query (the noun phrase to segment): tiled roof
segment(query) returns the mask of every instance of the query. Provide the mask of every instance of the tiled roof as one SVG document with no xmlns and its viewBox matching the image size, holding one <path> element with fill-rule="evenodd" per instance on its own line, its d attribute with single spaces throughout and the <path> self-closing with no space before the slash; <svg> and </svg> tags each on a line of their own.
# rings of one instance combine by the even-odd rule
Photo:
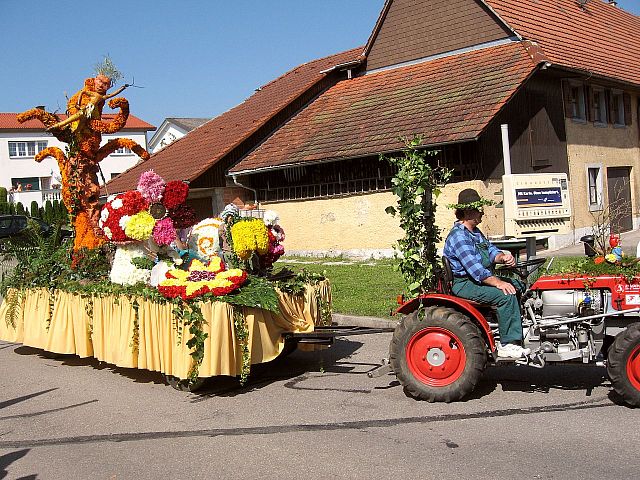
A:
<svg viewBox="0 0 640 480">
<path fill-rule="evenodd" d="M 403 144 L 399 137 L 411 138 L 417 134 L 422 135 L 424 145 L 463 141 L 476 138 L 494 116 L 537 67 L 520 41 L 506 44 L 441 58 L 418 64 L 362 76 L 340 82 L 325 92 L 230 170 L 236 172 L 328 159 L 342 159 L 400 150 Z"/>
<path fill-rule="evenodd" d="M 181 128 L 187 131 L 193 130 L 193 129 L 198 127 L 210 120 L 210 118 L 195 118 L 175 117 L 166 118 L 166 121 L 172 123 Z"/>
<path fill-rule="evenodd" d="M 575 69 L 588 71 L 593 74 L 609 77 L 640 85 L 640 18 L 615 6 L 599 0 L 589 0 L 583 8 L 574 0 L 484 0 L 509 26 L 526 39 L 536 41 L 542 48 L 550 62 Z"/>
<path fill-rule="evenodd" d="M 140 163 L 109 182 L 108 189 L 114 193 L 135 188 L 139 177 L 144 171 L 152 169 L 167 180 L 175 179 L 192 181 L 208 169 L 295 99 L 324 77 L 323 71 L 342 63 L 357 59 L 362 51 L 361 47 L 301 65 L 262 87 L 254 94 L 239 105 L 213 119 L 162 149 L 148 160 Z"/>
<path fill-rule="evenodd" d="M 0 113 L 0 130 L 19 130 L 44 131 L 45 128 L 41 122 L 37 120 L 29 120 L 21 124 L 16 120 L 17 113 Z M 133 115 L 129 115 L 127 122 L 123 130 L 141 130 L 150 131 L 155 130 L 156 127 L 138 118 Z M 115 116 L 115 114 L 103 114 L 101 118 L 105 121 L 111 121 Z M 66 114 L 61 114 L 58 116 L 62 119 L 66 118 Z"/>
</svg>

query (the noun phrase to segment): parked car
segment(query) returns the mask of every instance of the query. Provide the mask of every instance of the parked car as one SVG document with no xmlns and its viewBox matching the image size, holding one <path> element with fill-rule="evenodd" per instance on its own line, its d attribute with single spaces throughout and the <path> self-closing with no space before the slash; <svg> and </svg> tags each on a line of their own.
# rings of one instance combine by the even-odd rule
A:
<svg viewBox="0 0 640 480">
<path fill-rule="evenodd" d="M 20 234 L 23 230 L 27 228 L 28 222 L 30 220 L 34 221 L 40 228 L 41 233 L 45 236 L 49 235 L 54 232 L 54 227 L 40 219 L 31 217 L 24 215 L 0 215 L 0 249 L 4 250 L 4 244 L 8 238 Z M 71 237 L 72 233 L 70 230 L 62 228 L 60 233 L 63 240 Z"/>
</svg>

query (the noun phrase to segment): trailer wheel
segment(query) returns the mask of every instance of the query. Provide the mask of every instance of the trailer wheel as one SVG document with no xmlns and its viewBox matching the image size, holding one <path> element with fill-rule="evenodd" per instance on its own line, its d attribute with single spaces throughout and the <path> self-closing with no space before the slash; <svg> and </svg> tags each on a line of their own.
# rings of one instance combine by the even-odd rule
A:
<svg viewBox="0 0 640 480">
<path fill-rule="evenodd" d="M 394 332 L 390 348 L 390 360 L 392 368 L 408 396 L 432 402 L 450 402 L 460 400 L 473 391 L 483 374 L 487 360 L 486 346 L 478 327 L 465 315 L 451 308 L 432 306 L 412 313 L 404 318 Z"/>
<path fill-rule="evenodd" d="M 640 407 L 640 323 L 634 323 L 628 326 L 626 330 L 618 334 L 609 350 L 607 365 L 607 372 L 614 389 L 628 404 L 636 407 Z"/>
</svg>

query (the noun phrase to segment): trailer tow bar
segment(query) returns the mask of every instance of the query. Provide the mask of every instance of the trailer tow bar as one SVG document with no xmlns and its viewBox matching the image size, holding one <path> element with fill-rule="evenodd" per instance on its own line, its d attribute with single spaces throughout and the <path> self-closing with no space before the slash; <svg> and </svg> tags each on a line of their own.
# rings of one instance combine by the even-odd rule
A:
<svg viewBox="0 0 640 480">
<path fill-rule="evenodd" d="M 369 378 L 376 378 L 393 372 L 389 359 L 383 358 L 381 362 L 381 365 L 366 373 Z"/>
</svg>

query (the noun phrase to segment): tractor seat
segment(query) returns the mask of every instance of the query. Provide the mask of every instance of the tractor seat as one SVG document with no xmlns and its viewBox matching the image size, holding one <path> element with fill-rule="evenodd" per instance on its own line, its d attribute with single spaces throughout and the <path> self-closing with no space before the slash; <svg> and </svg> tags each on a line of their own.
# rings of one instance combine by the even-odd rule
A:
<svg viewBox="0 0 640 480">
<path fill-rule="evenodd" d="M 452 270 L 450 262 L 447 257 L 443 255 L 442 258 L 442 266 L 443 266 L 441 287 L 444 294 L 448 295 L 457 296 L 452 291 L 452 285 L 454 276 Z M 493 308 L 493 306 L 485 303 L 477 302 L 473 300 L 465 299 L 468 303 L 476 308 Z"/>
</svg>

